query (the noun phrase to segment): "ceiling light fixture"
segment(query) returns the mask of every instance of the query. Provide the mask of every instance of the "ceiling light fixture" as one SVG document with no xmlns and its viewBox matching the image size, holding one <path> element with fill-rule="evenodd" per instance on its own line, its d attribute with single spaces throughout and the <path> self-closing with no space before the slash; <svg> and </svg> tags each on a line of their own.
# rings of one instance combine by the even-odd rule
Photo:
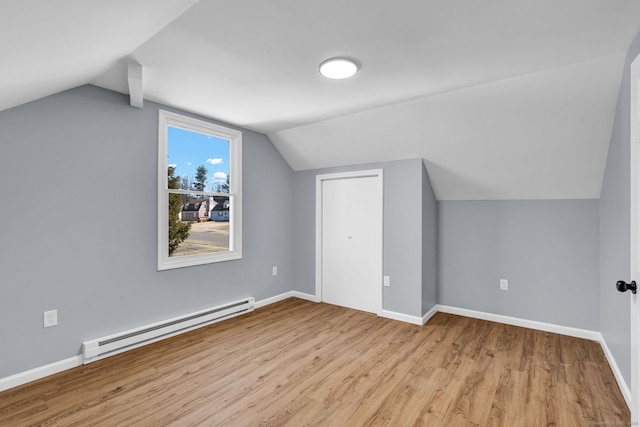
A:
<svg viewBox="0 0 640 427">
<path fill-rule="evenodd" d="M 352 76 L 359 70 L 359 64 L 353 59 L 342 57 L 337 57 L 328 59 L 321 63 L 319 69 L 321 74 L 325 77 L 332 79 L 344 79 Z"/>
</svg>

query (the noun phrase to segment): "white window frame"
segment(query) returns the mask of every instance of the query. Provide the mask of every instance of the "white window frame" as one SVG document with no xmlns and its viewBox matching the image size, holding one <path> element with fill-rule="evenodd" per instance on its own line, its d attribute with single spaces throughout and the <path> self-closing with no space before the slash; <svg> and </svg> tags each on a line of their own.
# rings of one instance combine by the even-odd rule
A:
<svg viewBox="0 0 640 427">
<path fill-rule="evenodd" d="M 242 148 L 242 132 L 237 130 L 159 109 L 158 163 L 158 270 L 164 270 L 241 259 L 242 255 L 242 184 L 241 180 Z M 169 190 L 167 177 L 168 135 L 168 127 L 175 127 L 194 132 L 215 136 L 229 141 L 229 178 L 230 184 L 229 193 L 219 193 L 228 197 L 230 206 L 229 215 L 229 251 L 169 257 L 168 252 L 168 196 L 170 192 L 179 193 L 184 190 Z M 192 191 L 185 191 L 190 194 L 199 193 Z"/>
</svg>

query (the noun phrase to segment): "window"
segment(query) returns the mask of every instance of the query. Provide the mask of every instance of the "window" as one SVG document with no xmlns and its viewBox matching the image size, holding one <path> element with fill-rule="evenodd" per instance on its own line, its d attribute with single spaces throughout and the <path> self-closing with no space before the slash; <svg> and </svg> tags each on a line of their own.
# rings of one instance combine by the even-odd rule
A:
<svg viewBox="0 0 640 427">
<path fill-rule="evenodd" d="M 230 260 L 241 258 L 241 155 L 242 132 L 236 130 L 161 110 L 159 116 L 158 209 L 158 270 L 163 270 Z"/>
</svg>

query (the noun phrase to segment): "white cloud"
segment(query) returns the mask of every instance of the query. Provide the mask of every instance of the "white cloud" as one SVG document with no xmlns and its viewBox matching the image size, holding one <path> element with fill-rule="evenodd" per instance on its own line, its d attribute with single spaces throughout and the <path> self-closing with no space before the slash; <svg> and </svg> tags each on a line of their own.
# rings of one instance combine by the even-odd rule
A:
<svg viewBox="0 0 640 427">
<path fill-rule="evenodd" d="M 226 183 L 227 175 L 226 173 L 222 172 L 215 172 L 213 175 L 212 182 L 218 184 L 218 183 L 223 184 L 221 183 Z"/>
<path fill-rule="evenodd" d="M 216 165 L 224 163 L 224 160 L 221 158 L 209 158 L 211 159 L 207 159 L 206 163 L 209 163 L 213 165 Z"/>
<path fill-rule="evenodd" d="M 175 168 L 177 167 L 177 164 L 168 164 L 168 167 Z"/>
</svg>

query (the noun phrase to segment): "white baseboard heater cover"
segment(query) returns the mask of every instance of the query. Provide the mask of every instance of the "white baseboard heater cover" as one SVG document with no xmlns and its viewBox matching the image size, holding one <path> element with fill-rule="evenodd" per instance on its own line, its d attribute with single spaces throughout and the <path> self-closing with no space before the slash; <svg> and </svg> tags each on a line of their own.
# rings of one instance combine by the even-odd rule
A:
<svg viewBox="0 0 640 427">
<path fill-rule="evenodd" d="M 88 341 L 83 342 L 83 365 L 92 362 L 170 337 L 229 318 L 253 311 L 255 304 L 255 299 L 252 297 L 214 307 L 171 319 Z"/>
</svg>

